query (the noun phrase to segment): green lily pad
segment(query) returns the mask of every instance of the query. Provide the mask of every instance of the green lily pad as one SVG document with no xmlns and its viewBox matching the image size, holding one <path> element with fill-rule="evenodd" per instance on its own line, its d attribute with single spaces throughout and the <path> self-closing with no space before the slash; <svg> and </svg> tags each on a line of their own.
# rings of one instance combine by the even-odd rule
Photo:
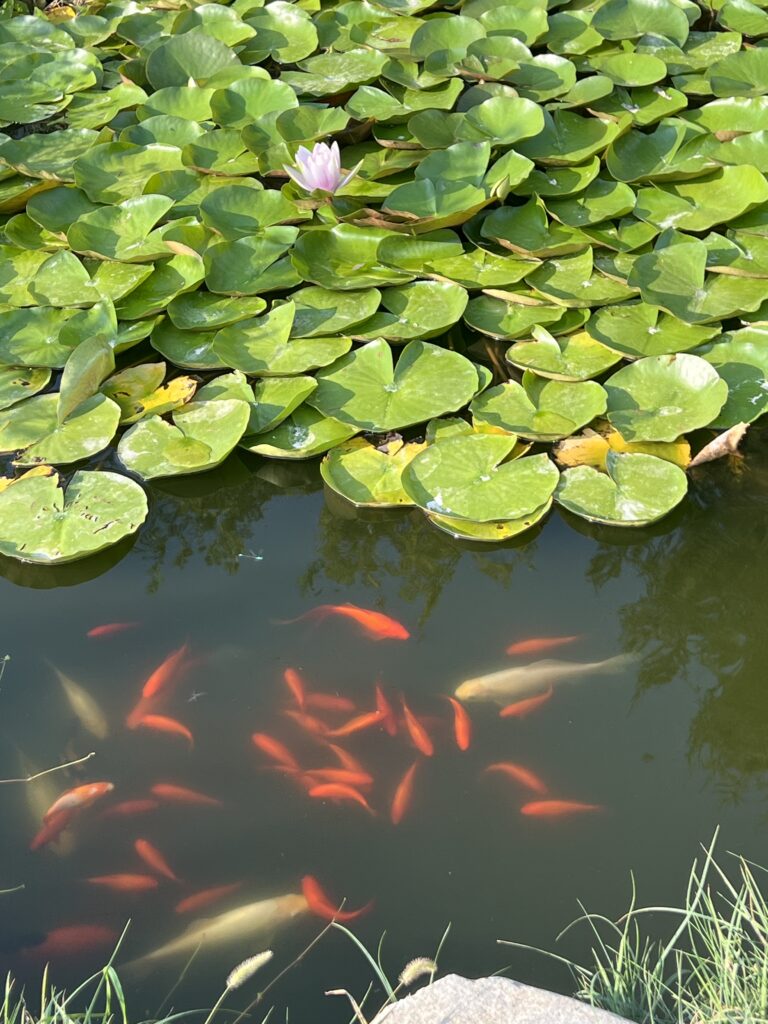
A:
<svg viewBox="0 0 768 1024">
<path fill-rule="evenodd" d="M 272 377 L 259 379 L 253 386 L 253 396 L 250 402 L 250 416 L 246 432 L 247 436 L 264 433 L 272 430 L 291 415 L 317 387 L 317 383 L 312 376 L 297 376 L 295 377 Z"/>
<path fill-rule="evenodd" d="M 526 281 L 530 286 L 547 298 L 571 308 L 583 308 L 621 302 L 635 295 L 637 290 L 598 272 L 593 272 L 593 250 L 589 248 L 582 252 L 561 256 L 544 262 L 527 276 Z"/>
<path fill-rule="evenodd" d="M 38 476 L 20 480 L 0 493 L 0 553 L 24 561 L 50 565 L 80 559 L 110 546 L 137 531 L 145 519 L 148 511 L 146 495 L 137 483 L 118 474 L 109 472 L 77 471 L 64 492 L 56 475 Z"/>
<path fill-rule="evenodd" d="M 83 215 L 73 224 L 67 233 L 69 243 L 75 251 L 100 258 L 117 260 L 125 262 L 147 262 L 171 254 L 160 230 L 151 230 L 173 205 L 172 199 L 158 195 L 144 195 L 122 201 L 114 206 L 105 206 Z"/>
<path fill-rule="evenodd" d="M 381 299 L 381 294 L 375 287 L 359 291 L 337 291 L 315 286 L 308 286 L 294 291 L 291 298 L 295 305 L 295 315 L 291 331 L 292 336 L 306 338 L 318 335 L 330 336 L 335 333 L 343 332 L 367 320 L 378 309 Z"/>
<path fill-rule="evenodd" d="M 137 422 L 121 439 L 117 448 L 118 456 L 127 469 L 147 479 L 207 471 L 220 464 L 240 441 L 249 420 L 249 407 L 246 402 L 236 399 L 196 400 L 172 413 L 173 425 L 155 415 Z"/>
<path fill-rule="evenodd" d="M 31 134 L 20 139 L 7 141 L 0 148 L 0 164 L 4 163 L 14 168 L 17 172 L 32 177 L 62 181 L 73 181 L 72 163 L 87 151 L 99 140 L 98 133 L 87 129 L 69 128 L 49 134 Z"/>
<path fill-rule="evenodd" d="M 517 145 L 519 152 L 538 163 L 546 165 L 577 165 L 606 149 L 621 130 L 618 122 L 611 123 L 567 111 L 557 110 L 554 114 L 544 113 L 545 123 L 543 130 L 534 138 L 525 140 Z"/>
<path fill-rule="evenodd" d="M 548 201 L 547 208 L 550 214 L 563 224 L 577 228 L 600 223 L 606 219 L 619 218 L 633 211 L 635 204 L 635 194 L 629 186 L 624 183 L 597 178 L 575 196 Z"/>
<path fill-rule="evenodd" d="M 426 446 L 422 443 L 412 442 L 405 444 L 402 439 L 388 441 L 378 447 L 361 438 L 354 438 L 344 444 L 336 447 L 324 458 L 320 466 L 320 472 L 324 481 L 330 488 L 357 507 L 395 507 L 413 505 L 412 501 L 403 489 L 401 480 L 403 471 L 410 461 Z"/>
<path fill-rule="evenodd" d="M 204 86 L 218 71 L 237 61 L 235 53 L 224 43 L 199 27 L 178 35 L 168 37 L 150 53 L 146 65 L 147 76 L 154 89 L 178 86 L 187 86 L 191 79 L 196 86 Z"/>
<path fill-rule="evenodd" d="M 539 524 L 551 509 L 553 502 L 552 497 L 538 509 L 529 514 L 516 519 L 493 522 L 478 523 L 430 513 L 426 514 L 428 521 L 443 532 L 458 540 L 485 543 L 496 543 L 512 539 Z"/>
<path fill-rule="evenodd" d="M 263 228 L 282 223 L 306 219 L 306 214 L 280 192 L 274 189 L 260 190 L 235 186 L 225 186 L 214 191 L 203 200 L 200 206 L 203 223 L 217 232 L 224 238 L 230 241 L 255 234 Z"/>
<path fill-rule="evenodd" d="M 768 201 L 768 181 L 754 166 L 725 166 L 703 179 L 691 182 L 683 182 L 639 190 L 634 215 L 663 229 L 674 227 L 680 230 L 703 231 L 723 222 L 727 222 Z"/>
<path fill-rule="evenodd" d="M 585 520 L 613 526 L 639 527 L 655 522 L 670 512 L 685 496 L 687 489 L 686 472 L 670 462 L 647 454 L 625 454 L 609 451 L 606 457 L 606 473 L 589 466 L 580 466 L 568 469 L 562 473 L 555 497 L 557 503 Z"/>
<path fill-rule="evenodd" d="M 554 441 L 569 436 L 606 411 L 607 397 L 604 389 L 593 381 L 575 383 L 544 379 L 527 370 L 523 375 L 522 384 L 511 381 L 489 389 L 473 400 L 469 408 L 475 422 L 487 424 L 531 440 L 542 441 Z"/>
<path fill-rule="evenodd" d="M 689 33 L 689 23 L 682 8 L 670 0 L 609 0 L 593 14 L 591 25 L 600 35 L 609 40 L 634 39 L 648 34 L 662 36 L 679 45 L 685 43 Z"/>
<path fill-rule="evenodd" d="M 155 144 L 144 146 L 121 142 L 112 142 L 94 146 L 74 162 L 73 169 L 75 183 L 93 203 L 117 203 L 140 195 L 151 176 L 161 171 L 170 171 L 182 169 L 181 151 L 178 147 Z"/>
<path fill-rule="evenodd" d="M 507 287 L 520 281 L 532 270 L 535 263 L 531 260 L 520 258 L 510 255 L 499 255 L 481 248 L 477 248 L 457 256 L 451 256 L 432 260 L 426 264 L 426 270 L 441 279 L 449 279 L 469 289 L 500 288 Z"/>
<path fill-rule="evenodd" d="M 544 328 L 537 326 L 532 329 L 533 340 L 518 341 L 507 350 L 505 358 L 512 365 L 525 370 L 529 369 L 546 378 L 563 381 L 586 381 L 599 375 L 620 361 L 621 356 L 600 342 L 587 329 L 556 338 Z"/>
<path fill-rule="evenodd" d="M 122 320 L 135 320 L 151 316 L 164 311 L 171 300 L 182 293 L 197 288 L 204 276 L 204 262 L 196 256 L 186 255 L 176 255 L 167 260 L 158 262 L 150 274 L 136 287 L 116 304 L 117 313 Z"/>
<path fill-rule="evenodd" d="M 280 260 L 291 248 L 299 233 L 295 227 L 281 225 L 266 228 L 256 234 L 230 241 L 223 241 L 209 245 L 204 254 L 205 280 L 209 291 L 227 295 L 253 295 L 273 290 L 290 288 L 301 282 L 288 260 Z"/>
<path fill-rule="evenodd" d="M 296 408 L 294 412 L 276 427 L 264 433 L 249 435 L 242 439 L 239 446 L 256 454 L 272 458 L 298 460 L 308 459 L 320 455 L 342 443 L 358 433 L 358 428 L 331 417 L 326 416 L 305 403 Z"/>
<path fill-rule="evenodd" d="M 710 425 L 716 429 L 723 430 L 740 423 L 752 422 L 768 411 L 768 330 L 760 327 L 749 327 L 724 334 L 696 352 L 715 368 L 728 387 L 728 400 Z"/>
<path fill-rule="evenodd" d="M 719 333 L 719 327 L 690 324 L 643 302 L 601 308 L 595 311 L 587 325 L 588 332 L 605 346 L 631 358 L 672 354 L 691 350 L 702 344 Z"/>
<path fill-rule="evenodd" d="M 40 464 L 67 464 L 92 456 L 106 448 L 116 432 L 120 416 L 119 406 L 102 395 L 93 395 L 77 407 L 62 424 L 58 420 L 59 394 L 51 393 L 30 398 L 0 414 L 0 451 L 8 453 L 18 451 L 22 453 L 15 459 L 16 465 L 29 466 Z"/>
<path fill-rule="evenodd" d="M 728 386 L 709 363 L 695 355 L 683 353 L 642 358 L 614 373 L 605 383 L 608 400 L 607 417 L 627 441 L 672 441 L 688 431 L 706 426 L 715 421 L 728 396 Z"/>
<path fill-rule="evenodd" d="M 534 197 L 522 207 L 502 207 L 490 213 L 483 223 L 481 232 L 483 237 L 492 239 L 502 246 L 520 254 L 541 258 L 558 256 L 581 251 L 589 245 L 589 239 L 578 229 L 550 222 L 542 202 Z"/>
<path fill-rule="evenodd" d="M 468 301 L 467 291 L 459 285 L 447 282 L 427 281 L 418 281 L 400 287 L 385 289 L 381 295 L 383 309 L 356 327 L 352 333 L 356 339 L 365 339 L 381 337 L 395 341 L 402 341 L 417 338 L 429 338 L 443 333 L 461 318 Z"/>
<path fill-rule="evenodd" d="M 426 342 L 412 340 L 402 351 L 394 368 L 392 348 L 382 339 L 369 343 L 337 360 L 330 368 L 317 372 L 318 386 L 308 403 L 325 415 L 373 432 L 396 430 L 458 409 L 471 400 L 478 388 L 478 376 L 474 365 L 462 355 Z"/>
<path fill-rule="evenodd" d="M 365 228 L 344 224 L 305 231 L 298 239 L 293 249 L 291 258 L 296 271 L 304 280 L 328 289 L 353 290 L 404 283 L 412 279 L 414 274 L 400 272 L 384 265 L 379 260 L 378 249 L 382 241 L 392 235 L 383 229 Z"/>
<path fill-rule="evenodd" d="M 44 368 L 18 367 L 0 367 L 0 410 L 5 410 L 24 399 L 35 395 L 47 386 L 51 377 L 51 370 Z"/>
<path fill-rule="evenodd" d="M 588 314 L 587 310 L 567 309 L 563 306 L 550 305 L 542 301 L 525 301 L 528 296 L 521 296 L 519 302 L 506 300 L 495 296 L 485 295 L 473 299 L 468 303 L 464 320 L 470 327 L 501 340 L 525 337 L 529 335 L 535 327 L 546 324 L 553 332 L 565 333 L 578 327 L 586 321 Z"/>
<path fill-rule="evenodd" d="M 234 297 L 216 295 L 203 291 L 194 291 L 179 295 L 169 303 L 167 311 L 173 325 L 179 329 L 189 331 L 212 330 L 222 327 L 256 316 L 266 308 L 266 302 L 259 297 Z"/>
<path fill-rule="evenodd" d="M 516 446 L 515 436 L 473 433 L 448 438 L 434 442 L 411 461 L 403 474 L 403 485 L 406 492 L 417 505 L 428 512 L 459 519 L 485 523 L 493 521 L 519 519 L 529 515 L 546 503 L 554 492 L 560 474 L 546 455 L 528 456 L 505 461 Z"/>
<path fill-rule="evenodd" d="M 62 333 L 75 311 L 39 306 L 33 308 L 15 309 L 4 309 L 2 313 L 3 328 L 0 334 L 0 362 L 6 365 L 57 368 L 63 367 L 71 351 L 79 339 L 70 340 L 61 337 Z"/>
<path fill-rule="evenodd" d="M 85 339 L 73 349 L 65 365 L 61 378 L 58 408 L 58 419 L 59 425 L 87 399 L 96 394 L 102 381 L 114 371 L 115 365 L 114 350 L 108 340 L 98 335 L 94 335 Z"/>
<path fill-rule="evenodd" d="M 152 347 L 174 365 L 187 369 L 205 371 L 210 370 L 225 369 L 226 365 L 214 351 L 213 347 L 217 331 L 203 331 L 183 330 L 176 327 L 170 319 L 164 319 L 152 329 L 150 340 Z"/>
</svg>

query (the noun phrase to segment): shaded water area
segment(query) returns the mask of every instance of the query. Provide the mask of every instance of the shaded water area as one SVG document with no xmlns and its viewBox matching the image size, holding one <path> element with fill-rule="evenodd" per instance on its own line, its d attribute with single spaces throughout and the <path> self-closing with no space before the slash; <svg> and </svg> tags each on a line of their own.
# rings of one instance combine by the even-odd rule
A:
<svg viewBox="0 0 768 1024">
<path fill-rule="evenodd" d="M 371 949 L 385 931 L 384 962 L 394 976 L 409 958 L 432 954 L 450 921 L 440 969 L 484 974 L 506 967 L 520 980 L 569 990 L 568 973 L 537 956 L 497 946 L 497 937 L 553 948 L 557 933 L 585 906 L 618 915 L 628 904 L 632 869 L 646 903 L 679 902 L 691 859 L 720 824 L 721 846 L 767 864 L 768 710 L 766 614 L 768 478 L 765 437 L 753 432 L 741 465 L 721 463 L 693 473 L 690 498 L 659 526 L 641 531 L 593 529 L 555 511 L 541 532 L 495 548 L 457 544 L 412 512 L 352 516 L 324 497 L 315 465 L 286 465 L 237 456 L 209 475 L 150 485 L 150 518 L 135 542 L 93 560 L 52 571 L 2 563 L 2 651 L 13 657 L 0 684 L 0 778 L 96 752 L 79 774 L 45 780 L 60 790 L 81 780 L 113 781 L 114 801 L 143 797 L 155 782 L 174 782 L 218 797 L 222 807 L 166 806 L 140 817 L 105 818 L 95 806 L 73 829 L 73 850 L 28 852 L 42 813 L 29 811 L 41 784 L 0 787 L 0 890 L 24 883 L 24 891 L 0 897 L 0 964 L 31 984 L 42 968 L 33 946 L 54 928 L 74 924 L 131 925 L 121 960 L 132 960 L 173 938 L 187 923 L 173 908 L 185 894 L 238 881 L 242 890 L 209 911 L 298 890 L 307 873 L 353 908 L 375 898 L 374 910 L 350 926 Z M 366 711 L 378 679 L 392 696 L 402 691 L 433 732 L 437 751 L 418 770 L 412 808 L 396 828 L 387 811 L 397 781 L 416 756 L 405 738 L 365 732 L 344 742 L 376 778 L 369 797 L 377 815 L 312 799 L 288 778 L 269 770 L 248 739 L 255 729 L 280 737 L 306 766 L 329 765 L 327 753 L 283 714 L 289 700 L 281 675 L 291 665 L 318 690 L 346 696 Z M 475 739 L 466 753 L 454 747 L 446 696 L 464 679 L 517 663 L 504 652 L 515 640 L 549 634 L 580 634 L 583 638 L 552 656 L 591 662 L 625 652 L 636 656 L 626 672 L 560 685 L 548 703 L 526 719 L 500 719 L 494 704 L 470 704 Z M 372 975 L 366 962 L 345 936 L 332 932 L 269 994 L 279 1020 L 326 1022 L 348 1020 L 348 1010 L 322 993 L 342 986 L 362 995 Z M 176 1008 L 211 1006 L 233 964 L 270 943 L 276 956 L 263 978 L 287 964 L 323 926 L 318 918 L 303 913 L 270 938 L 201 952 L 171 1002 Z M 195 733 L 194 751 L 181 739 L 123 726 L 147 676 L 167 654 L 187 640 L 198 657 L 166 709 Z M 603 812 L 547 821 L 521 816 L 519 807 L 531 797 L 509 780 L 482 775 L 489 762 L 520 762 L 545 780 L 553 796 L 604 805 Z M 160 848 L 180 878 L 147 895 L 103 892 L 84 882 L 88 877 L 143 869 L 131 847 L 139 836 Z M 343 618 L 280 624 L 320 604 L 345 602 L 382 610 L 408 626 L 410 640 L 373 642 Z M 155 1012 L 184 965 L 183 955 L 146 972 L 124 971 L 129 1005 L 137 1019 Z M 65 700 L 51 664 L 89 690 L 108 718 L 111 736 L 101 743 L 83 731 Z M 101 964 L 107 951 L 60 958 L 52 971 L 59 984 L 70 985 Z M 137 620 L 138 628 L 96 640 L 84 635 L 96 624 Z M 580 959 L 589 953 L 588 933 L 576 930 L 557 948 Z M 258 984 L 237 995 L 232 1006 L 245 1006 Z"/>
</svg>

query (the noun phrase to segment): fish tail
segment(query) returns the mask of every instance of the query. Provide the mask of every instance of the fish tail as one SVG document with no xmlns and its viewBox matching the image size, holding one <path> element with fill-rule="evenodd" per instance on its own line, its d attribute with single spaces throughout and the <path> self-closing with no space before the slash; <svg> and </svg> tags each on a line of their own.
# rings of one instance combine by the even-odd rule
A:
<svg viewBox="0 0 768 1024">
<path fill-rule="evenodd" d="M 286 619 L 272 619 L 271 622 L 277 625 L 282 625 L 293 624 L 308 620 L 315 622 L 319 621 L 331 613 L 331 606 L 327 605 L 320 605 L 294 618 Z"/>
<path fill-rule="evenodd" d="M 609 674 L 618 673 L 626 669 L 636 662 L 637 656 L 632 653 L 625 653 L 613 657 L 606 660 L 600 664 L 599 669 L 601 673 Z"/>
</svg>

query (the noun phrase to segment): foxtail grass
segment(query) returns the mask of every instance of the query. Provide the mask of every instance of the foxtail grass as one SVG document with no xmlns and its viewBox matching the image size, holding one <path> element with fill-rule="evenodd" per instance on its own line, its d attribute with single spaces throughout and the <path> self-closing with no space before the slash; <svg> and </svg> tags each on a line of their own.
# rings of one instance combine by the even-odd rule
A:
<svg viewBox="0 0 768 1024">
<path fill-rule="evenodd" d="M 639 906 L 634 877 L 629 910 L 617 920 L 585 910 L 557 939 L 582 924 L 590 930 L 592 960 L 582 965 L 552 952 L 537 950 L 567 966 L 574 976 L 577 998 L 641 1024 L 768 1024 L 768 898 L 764 882 L 765 869 L 735 855 L 728 871 L 714 857 L 717 832 L 701 860 L 693 863 L 681 907 Z M 668 938 L 658 938 L 659 920 L 671 919 Z M 531 950 L 531 946 L 499 939 L 502 944 Z"/>
</svg>

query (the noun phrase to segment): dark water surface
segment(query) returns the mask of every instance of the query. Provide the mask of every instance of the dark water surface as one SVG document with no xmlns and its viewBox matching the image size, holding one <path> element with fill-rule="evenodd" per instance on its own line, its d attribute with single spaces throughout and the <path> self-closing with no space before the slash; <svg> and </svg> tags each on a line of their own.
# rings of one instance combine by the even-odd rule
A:
<svg viewBox="0 0 768 1024">
<path fill-rule="evenodd" d="M 0 890 L 24 883 L 24 891 L 0 897 L 0 965 L 31 985 L 42 967 L 32 948 L 52 929 L 68 924 L 131 925 L 122 960 L 129 961 L 172 939 L 188 922 L 173 911 L 180 898 L 200 889 L 242 880 L 242 890 L 205 914 L 244 902 L 298 891 L 301 877 L 309 873 L 352 908 L 375 897 L 376 909 L 350 926 L 372 949 L 385 931 L 384 960 L 393 977 L 412 956 L 431 955 L 450 921 L 441 969 L 485 974 L 508 965 L 519 979 L 569 989 L 569 975 L 540 958 L 496 945 L 500 937 L 552 948 L 558 931 L 579 913 L 577 901 L 615 916 L 627 905 L 633 869 L 643 902 L 678 902 L 691 860 L 720 824 L 722 846 L 767 864 L 768 466 L 764 439 L 754 432 L 740 467 L 721 463 L 693 474 L 692 493 L 681 509 L 652 530 L 600 530 L 554 513 L 540 533 L 497 548 L 459 545 L 413 513 L 350 515 L 326 502 L 315 467 L 232 458 L 219 470 L 184 482 L 152 485 L 150 519 L 133 546 L 56 571 L 1 564 L 2 650 L 13 657 L 0 684 L 0 778 L 18 776 L 22 754 L 38 769 L 96 751 L 80 775 L 55 775 L 35 784 L 0 787 Z M 524 720 L 500 720 L 493 704 L 473 704 L 474 741 L 469 752 L 458 752 L 446 725 L 434 724 L 436 755 L 420 767 L 411 811 L 397 828 L 388 819 L 391 794 L 415 754 L 405 738 L 366 732 L 345 742 L 377 779 L 369 798 L 380 814 L 313 801 L 288 779 L 269 771 L 248 740 L 254 729 L 277 735 L 311 768 L 333 762 L 285 716 L 284 667 L 299 668 L 317 689 L 349 696 L 365 711 L 379 677 L 392 695 L 403 690 L 416 713 L 450 722 L 446 695 L 465 678 L 511 665 L 507 644 L 541 634 L 583 634 L 583 640 L 551 656 L 593 661 L 625 652 L 637 656 L 629 671 L 561 686 L 546 706 Z M 166 806 L 142 817 L 111 821 L 95 806 L 73 828 L 74 850 L 28 852 L 47 793 L 99 778 L 115 782 L 114 800 L 142 797 L 156 781 L 179 783 L 219 797 L 223 807 Z M 332 933 L 271 994 L 279 1020 L 319 1023 L 348 1020 L 347 1008 L 322 993 L 344 986 L 361 996 L 372 974 L 358 950 L 341 933 Z M 179 1008 L 211 1006 L 233 964 L 271 943 L 275 962 L 230 1003 L 242 1006 L 323 927 L 320 919 L 302 914 L 272 937 L 201 952 L 172 1001 Z M 199 657 L 166 710 L 194 731 L 194 751 L 179 739 L 123 727 L 145 679 L 167 653 L 188 640 Z M 605 805 L 604 813 L 547 821 L 519 815 L 528 795 L 506 779 L 481 775 L 487 763 L 517 761 L 541 775 L 555 796 Z M 180 877 L 146 896 L 103 892 L 83 882 L 89 876 L 144 870 L 131 847 L 138 836 L 155 843 Z M 344 602 L 384 611 L 409 627 L 411 640 L 371 642 L 345 619 L 279 625 L 319 604 Z M 123 973 L 135 1019 L 154 1013 L 185 963 L 182 956 L 147 974 Z M 51 663 L 91 692 L 110 721 L 111 736 L 101 743 L 82 729 L 65 700 Z M 70 985 L 101 964 L 107 952 L 60 958 L 52 971 L 59 984 Z M 86 640 L 86 631 L 101 623 L 134 620 L 140 628 L 110 637 Z M 561 951 L 585 959 L 589 934 L 575 931 Z"/>
</svg>

